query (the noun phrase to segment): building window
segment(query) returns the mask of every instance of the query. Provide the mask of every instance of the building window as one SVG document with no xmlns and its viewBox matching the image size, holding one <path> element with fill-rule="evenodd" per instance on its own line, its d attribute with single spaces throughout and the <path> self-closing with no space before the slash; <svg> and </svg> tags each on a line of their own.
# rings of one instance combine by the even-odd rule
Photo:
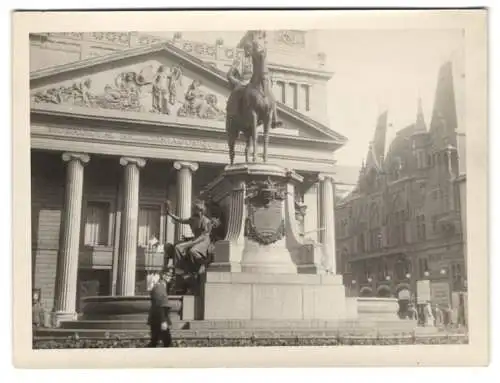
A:
<svg viewBox="0 0 500 383">
<path fill-rule="evenodd" d="M 462 290 L 463 284 L 463 277 L 462 273 L 461 266 L 460 264 L 452 264 L 452 271 L 453 289 L 456 291 Z"/>
<path fill-rule="evenodd" d="M 396 263 L 395 267 L 396 275 L 399 280 L 403 280 L 406 279 L 406 275 L 410 273 L 410 266 L 409 262 L 405 259 L 399 259 Z"/>
<path fill-rule="evenodd" d="M 160 240 L 161 211 L 161 206 L 141 206 L 139 210 L 138 229 L 138 247 L 148 247 L 148 245 L 153 238 Z"/>
<path fill-rule="evenodd" d="M 109 202 L 89 201 L 86 208 L 86 215 L 84 237 L 84 245 L 89 246 L 109 246 L 109 240 L 110 216 L 111 207 Z"/>
<path fill-rule="evenodd" d="M 425 273 L 429 271 L 428 264 L 428 260 L 425 258 L 420 258 L 419 261 L 419 277 L 422 278 L 426 277 Z"/>
<path fill-rule="evenodd" d="M 376 229 L 372 229 L 370 232 L 370 249 L 373 251 L 377 251 L 381 249 L 382 247 L 382 234 L 378 228 Z"/>
<path fill-rule="evenodd" d="M 398 228 L 399 230 L 399 240 L 401 245 L 406 243 L 406 233 L 405 226 L 404 222 L 400 224 Z"/>
<path fill-rule="evenodd" d="M 358 244 L 359 252 L 361 253 L 365 252 L 365 240 L 364 233 L 361 233 L 358 238 Z"/>
<path fill-rule="evenodd" d="M 299 101 L 298 100 L 298 88 L 297 84 L 293 83 L 290 83 L 289 85 L 291 89 L 292 97 L 292 105 L 293 109 L 297 110 L 298 108 Z"/>
<path fill-rule="evenodd" d="M 366 282 L 372 282 L 370 281 L 371 275 L 371 271 L 369 266 L 365 263 L 363 265 L 363 281 Z"/>
<path fill-rule="evenodd" d="M 438 223 L 437 225 L 438 220 L 438 216 L 437 215 L 433 215 L 435 216 L 432 216 L 432 227 L 433 233 L 437 233 L 438 231 Z"/>
<path fill-rule="evenodd" d="M 310 111 L 310 86 L 308 85 L 301 85 L 303 91 L 304 97 L 304 107 L 305 111 Z"/>
<path fill-rule="evenodd" d="M 417 216 L 417 238 L 419 241 L 423 241 L 426 240 L 426 234 L 425 221 L 425 217 L 424 215 L 421 215 Z"/>
<path fill-rule="evenodd" d="M 389 276 L 389 272 L 388 265 L 386 260 L 382 260 L 382 261 L 378 266 L 378 280 L 380 281 L 384 281 L 388 279 L 385 279 Z"/>
<path fill-rule="evenodd" d="M 285 83 L 282 81 L 277 81 L 276 84 L 277 90 L 277 94 L 276 96 L 280 102 L 285 103 L 286 103 L 286 90 Z"/>
</svg>

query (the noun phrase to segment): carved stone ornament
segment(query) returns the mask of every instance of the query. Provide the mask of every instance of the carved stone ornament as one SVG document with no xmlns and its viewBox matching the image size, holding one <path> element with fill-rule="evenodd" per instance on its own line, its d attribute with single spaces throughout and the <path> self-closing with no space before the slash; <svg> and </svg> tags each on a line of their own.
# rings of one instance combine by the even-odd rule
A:
<svg viewBox="0 0 500 383">
<path fill-rule="evenodd" d="M 248 217 L 246 221 L 245 233 L 246 237 L 262 245 L 268 245 L 276 242 L 282 239 L 285 234 L 285 224 L 282 215 L 282 202 L 279 200 L 274 200 L 263 206 L 249 204 L 248 209 Z"/>
<path fill-rule="evenodd" d="M 282 186 L 268 178 L 267 180 L 250 182 L 247 186 L 248 217 L 246 223 L 245 234 L 249 239 L 253 240 L 262 245 L 269 245 L 283 238 L 285 231 L 285 224 L 282 215 L 283 204 L 282 202 L 285 198 L 286 192 Z"/>
<path fill-rule="evenodd" d="M 292 30 L 283 30 L 277 32 L 277 40 L 282 43 L 289 45 L 293 45 L 304 46 L 305 44 L 305 33 L 304 31 Z"/>
<path fill-rule="evenodd" d="M 67 104 L 86 107 L 139 112 L 146 112 L 204 119 L 225 120 L 225 107 L 219 105 L 219 101 L 225 102 L 212 93 L 202 90 L 200 81 L 194 80 L 189 86 L 182 100 L 183 86 L 183 72 L 181 67 L 177 65 L 170 67 L 162 65 L 155 69 L 151 64 L 138 71 L 125 71 L 118 74 L 115 78 L 113 83 L 105 85 L 102 91 L 94 89 L 90 77 L 75 81 L 72 85 L 65 85 L 47 89 L 33 93 L 31 98 L 33 103 Z"/>
<path fill-rule="evenodd" d="M 218 100 L 216 95 L 206 92 L 201 89 L 201 82 L 197 80 L 193 80 L 185 95 L 185 100 L 177 115 L 181 117 L 186 117 L 208 119 L 213 119 L 223 121 L 225 120 L 225 111 L 218 106 Z"/>
<path fill-rule="evenodd" d="M 257 206 L 267 207 L 272 201 L 277 200 L 281 201 L 285 199 L 286 195 L 286 192 L 282 186 L 275 182 L 270 178 L 262 181 L 252 181 L 248 183 L 247 188 L 247 199 L 250 204 Z"/>
<path fill-rule="evenodd" d="M 303 222 L 306 214 L 307 209 L 307 205 L 304 204 L 300 202 L 296 201 L 295 204 L 295 216 L 297 221 L 299 222 Z"/>
</svg>

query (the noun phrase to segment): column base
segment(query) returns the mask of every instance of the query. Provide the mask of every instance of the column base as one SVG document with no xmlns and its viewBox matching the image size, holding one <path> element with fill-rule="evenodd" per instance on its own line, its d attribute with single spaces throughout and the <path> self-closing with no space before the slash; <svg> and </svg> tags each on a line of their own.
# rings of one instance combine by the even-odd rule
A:
<svg viewBox="0 0 500 383">
<path fill-rule="evenodd" d="M 55 327 L 60 327 L 61 322 L 69 321 L 73 321 L 77 319 L 78 314 L 73 312 L 66 312 L 58 311 L 53 314 L 53 323 Z"/>
<path fill-rule="evenodd" d="M 343 283 L 342 276 L 336 275 L 277 274 L 234 273 L 214 272 L 209 271 L 206 275 L 204 290 L 204 320 L 224 319 L 259 320 L 276 320 L 287 319 L 291 320 L 318 319 L 328 320 L 345 318 L 349 316 L 349 312 Z"/>
</svg>

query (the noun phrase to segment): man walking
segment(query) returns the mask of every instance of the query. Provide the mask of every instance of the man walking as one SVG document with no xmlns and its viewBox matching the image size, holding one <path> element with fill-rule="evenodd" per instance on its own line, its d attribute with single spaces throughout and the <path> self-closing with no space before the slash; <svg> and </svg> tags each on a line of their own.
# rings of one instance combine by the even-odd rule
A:
<svg viewBox="0 0 500 383">
<path fill-rule="evenodd" d="M 163 347 L 171 347 L 172 343 L 172 339 L 170 329 L 172 323 L 169 317 L 168 296 L 168 284 L 172 278 L 172 270 L 165 270 L 160 274 L 160 279 L 153 287 L 150 292 L 151 302 L 151 306 L 148 319 L 148 323 L 150 327 L 151 335 L 151 339 L 148 347 L 155 348 L 160 340 L 162 341 Z"/>
</svg>

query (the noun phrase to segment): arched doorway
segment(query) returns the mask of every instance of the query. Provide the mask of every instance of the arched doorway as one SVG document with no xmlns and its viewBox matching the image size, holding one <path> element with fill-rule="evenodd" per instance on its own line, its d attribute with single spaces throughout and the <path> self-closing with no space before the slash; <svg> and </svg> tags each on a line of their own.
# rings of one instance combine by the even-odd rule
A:
<svg viewBox="0 0 500 383">
<path fill-rule="evenodd" d="M 373 295 L 373 290 L 369 287 L 365 287 L 367 286 L 360 288 L 360 294 L 359 292 L 360 297 L 372 297 Z"/>
<path fill-rule="evenodd" d="M 410 286 L 406 283 L 400 283 L 396 288 L 396 296 L 398 300 L 399 309 L 398 314 L 402 319 L 408 317 L 409 313 L 409 309 L 411 301 L 411 295 Z"/>
<path fill-rule="evenodd" d="M 386 285 L 382 285 L 377 288 L 377 297 L 386 298 L 392 297 L 391 296 L 391 290 L 389 286 Z"/>
</svg>

